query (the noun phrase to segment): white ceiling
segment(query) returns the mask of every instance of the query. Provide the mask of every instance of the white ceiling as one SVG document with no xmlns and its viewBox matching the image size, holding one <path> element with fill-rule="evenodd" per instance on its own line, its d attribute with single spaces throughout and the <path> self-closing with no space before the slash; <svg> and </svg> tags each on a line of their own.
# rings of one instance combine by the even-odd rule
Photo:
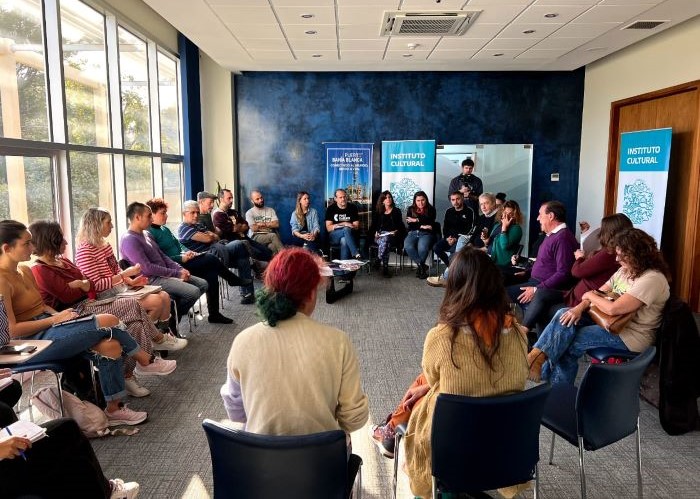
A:
<svg viewBox="0 0 700 499">
<path fill-rule="evenodd" d="M 700 14 L 700 0 L 143 0 L 218 63 L 234 72 L 251 71 L 406 71 L 427 70 L 450 71 L 483 70 L 574 70 Z M 441 11 L 480 10 L 476 20 L 463 35 L 455 37 L 430 37 L 380 36 L 384 11 Z M 639 20 L 667 22 L 651 30 L 623 30 L 627 26 Z"/>
</svg>

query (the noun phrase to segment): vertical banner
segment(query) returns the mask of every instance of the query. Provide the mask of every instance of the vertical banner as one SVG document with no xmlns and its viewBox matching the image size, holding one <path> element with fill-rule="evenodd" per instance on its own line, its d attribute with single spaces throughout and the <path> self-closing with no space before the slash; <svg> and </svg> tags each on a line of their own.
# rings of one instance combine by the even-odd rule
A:
<svg viewBox="0 0 700 499">
<path fill-rule="evenodd" d="M 407 206 L 411 206 L 414 193 L 421 190 L 427 194 L 430 203 L 434 205 L 433 199 L 435 175 L 435 160 L 436 144 L 434 140 L 413 140 L 409 141 L 382 141 L 382 191 L 387 190 L 391 191 L 396 205 L 400 208 L 405 216 Z"/>
<path fill-rule="evenodd" d="M 660 245 L 662 235 L 672 135 L 672 128 L 650 130 L 622 133 L 620 144 L 620 156 L 617 198 L 617 211 L 626 214 L 635 226 L 650 234 Z"/>
<path fill-rule="evenodd" d="M 331 205 L 336 189 L 343 189 L 347 192 L 348 200 L 357 206 L 360 219 L 360 232 L 367 232 L 371 223 L 372 169 L 373 149 L 374 143 L 324 143 L 327 169 L 326 190 L 326 206 Z M 323 220 L 323 213 L 318 215 Z"/>
</svg>

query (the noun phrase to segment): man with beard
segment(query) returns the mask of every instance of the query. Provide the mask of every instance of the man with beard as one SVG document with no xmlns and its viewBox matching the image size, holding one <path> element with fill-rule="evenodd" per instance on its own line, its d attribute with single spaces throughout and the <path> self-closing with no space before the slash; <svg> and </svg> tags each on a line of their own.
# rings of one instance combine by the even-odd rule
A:
<svg viewBox="0 0 700 499">
<path fill-rule="evenodd" d="M 236 210 L 232 208 L 233 202 L 233 198 L 232 191 L 228 189 L 221 189 L 218 194 L 219 206 L 212 213 L 212 221 L 217 233 L 221 239 L 230 241 L 241 240 L 247 245 L 252 258 L 257 261 L 268 262 L 272 259 L 272 252 L 265 245 L 253 240 L 248 236 L 249 224 Z"/>
<path fill-rule="evenodd" d="M 279 227 L 279 221 L 277 216 L 275 210 L 269 207 L 265 207 L 264 198 L 261 192 L 257 190 L 253 190 L 250 195 L 250 199 L 254 206 L 246 212 L 245 218 L 250 228 L 252 240 L 266 246 L 273 254 L 281 250 L 283 246 L 276 231 Z"/>
</svg>

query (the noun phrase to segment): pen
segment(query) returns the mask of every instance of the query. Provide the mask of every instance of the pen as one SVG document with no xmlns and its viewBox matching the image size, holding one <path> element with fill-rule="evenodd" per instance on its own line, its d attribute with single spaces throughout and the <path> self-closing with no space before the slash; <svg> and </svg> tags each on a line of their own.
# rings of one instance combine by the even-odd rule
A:
<svg viewBox="0 0 700 499">
<path fill-rule="evenodd" d="M 23 450 L 19 450 L 21 456 L 26 462 L 27 460 L 26 456 Z M 9 427 L 5 427 L 6 432 L 7 430 L 8 436 L 13 436 Z"/>
</svg>

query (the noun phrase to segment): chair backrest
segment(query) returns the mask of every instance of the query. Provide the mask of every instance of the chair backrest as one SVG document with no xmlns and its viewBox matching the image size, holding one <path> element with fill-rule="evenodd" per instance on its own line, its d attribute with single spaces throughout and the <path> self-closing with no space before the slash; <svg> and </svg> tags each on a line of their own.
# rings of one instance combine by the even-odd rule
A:
<svg viewBox="0 0 700 499">
<path fill-rule="evenodd" d="M 546 399 L 552 386 L 545 384 L 513 395 L 494 397 L 468 397 L 441 393 L 437 398 L 433 421 L 431 442 L 432 464 L 432 474 L 446 490 L 463 492 L 489 490 L 525 482 L 532 479 L 539 456 L 539 432 Z"/>
<path fill-rule="evenodd" d="M 601 245 L 599 240 L 600 232 L 600 228 L 596 228 L 589 233 L 582 244 L 582 250 L 588 255 L 601 248 Z"/>
<path fill-rule="evenodd" d="M 267 499 L 286 497 L 344 498 L 347 492 L 347 477 L 348 459 L 345 433 L 340 430 L 297 436 L 278 436 L 260 435 L 228 428 L 208 419 L 202 423 L 209 442 L 212 462 L 215 498 L 246 499 Z"/>
<path fill-rule="evenodd" d="M 595 450 L 617 441 L 635 432 L 640 409 L 639 394 L 641 378 L 647 367 L 653 359 L 656 351 L 655 347 L 651 347 L 634 359 L 622 364 L 591 364 L 583 376 L 576 398 L 577 430 L 579 436 L 583 436 L 585 450 Z"/>
</svg>

